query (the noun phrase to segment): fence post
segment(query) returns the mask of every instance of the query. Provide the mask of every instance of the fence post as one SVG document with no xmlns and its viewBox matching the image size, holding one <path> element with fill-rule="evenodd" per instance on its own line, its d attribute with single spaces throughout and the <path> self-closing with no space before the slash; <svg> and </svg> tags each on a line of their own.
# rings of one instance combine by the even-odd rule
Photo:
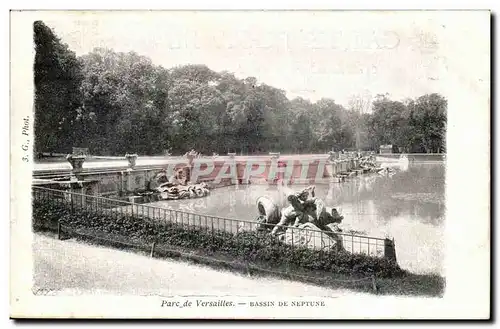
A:
<svg viewBox="0 0 500 329">
<path fill-rule="evenodd" d="M 59 219 L 58 221 L 57 232 L 57 237 L 59 241 L 61 238 L 61 224 Z"/>
<path fill-rule="evenodd" d="M 151 259 L 154 255 L 154 251 L 156 242 L 153 242 L 152 245 L 150 255 Z"/>
<path fill-rule="evenodd" d="M 249 264 L 247 263 L 249 262 L 245 262 L 245 267 L 247 276 L 250 277 L 251 277 L 251 268 Z"/>
<path fill-rule="evenodd" d="M 377 293 L 378 289 L 376 283 L 375 275 L 373 275 L 372 278 L 372 286 L 375 293 Z"/>
<path fill-rule="evenodd" d="M 212 242 L 212 246 L 213 246 L 215 241 L 214 232 L 214 225 L 213 220 L 214 222 L 214 217 L 211 217 L 211 230 Z"/>
<path fill-rule="evenodd" d="M 385 238 L 384 241 L 384 257 L 392 261 L 397 262 L 396 256 L 395 245 L 394 239 Z"/>
</svg>

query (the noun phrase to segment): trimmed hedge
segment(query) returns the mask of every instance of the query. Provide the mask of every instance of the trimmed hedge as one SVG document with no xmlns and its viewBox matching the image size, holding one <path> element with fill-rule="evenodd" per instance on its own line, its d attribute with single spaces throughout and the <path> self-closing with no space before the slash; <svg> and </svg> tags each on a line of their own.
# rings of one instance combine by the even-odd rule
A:
<svg viewBox="0 0 500 329">
<path fill-rule="evenodd" d="M 381 258 L 360 254 L 354 254 L 334 250 L 324 251 L 313 250 L 305 247 L 291 246 L 272 237 L 269 233 L 254 231 L 246 231 L 235 234 L 221 231 L 211 231 L 204 228 L 193 228 L 186 225 L 170 222 L 155 222 L 150 219 L 146 219 L 138 215 L 110 213 L 80 209 L 72 211 L 70 205 L 50 200 L 33 200 L 33 227 L 34 231 L 57 227 L 57 223 L 77 229 L 121 236 L 141 244 L 153 242 L 195 250 L 203 250 L 223 254 L 239 260 L 250 262 L 264 262 L 276 266 L 283 266 L 299 267 L 309 270 L 327 271 L 331 273 L 348 274 L 363 276 L 372 275 L 383 278 L 398 277 L 404 276 L 408 273 L 400 268 L 397 263 Z"/>
</svg>

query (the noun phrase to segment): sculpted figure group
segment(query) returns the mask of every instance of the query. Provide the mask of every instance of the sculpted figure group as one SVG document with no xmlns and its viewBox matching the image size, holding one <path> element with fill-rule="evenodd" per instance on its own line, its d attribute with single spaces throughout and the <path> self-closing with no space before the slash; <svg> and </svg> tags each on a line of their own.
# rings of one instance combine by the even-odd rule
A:
<svg viewBox="0 0 500 329">
<path fill-rule="evenodd" d="M 171 177 L 167 176 L 166 172 L 159 173 L 155 178 L 157 185 L 154 189 L 155 191 L 160 193 L 160 199 L 165 200 L 171 200 L 191 198 L 196 198 L 206 196 L 210 193 L 206 183 L 190 184 L 190 169 L 187 167 L 177 169 Z"/>
<path fill-rule="evenodd" d="M 295 193 L 288 191 L 286 197 L 289 205 L 280 210 L 278 206 L 268 197 L 261 197 L 257 200 L 257 204 L 259 213 L 259 229 L 264 230 L 271 230 L 271 235 L 277 235 L 280 231 L 285 230 L 287 226 L 292 226 L 297 227 L 301 224 L 308 223 L 312 223 L 320 229 L 326 231 L 332 231 L 328 224 L 340 224 L 343 218 L 335 208 L 327 207 L 322 200 L 315 196 L 315 186 L 310 186 L 300 191 Z"/>
</svg>

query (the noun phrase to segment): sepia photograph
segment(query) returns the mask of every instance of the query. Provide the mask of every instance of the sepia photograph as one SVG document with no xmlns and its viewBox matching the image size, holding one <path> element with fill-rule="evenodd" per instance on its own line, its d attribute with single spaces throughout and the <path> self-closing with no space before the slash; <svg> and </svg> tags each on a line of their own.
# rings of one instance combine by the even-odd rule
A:
<svg viewBox="0 0 500 329">
<path fill-rule="evenodd" d="M 489 156 L 490 70 L 490 11 L 121 11 L 11 11 L 11 207 L 11 318 L 146 318 L 289 319 L 420 318 L 490 318 Z M 454 296 L 477 302 L 456 306 Z M 459 253 L 456 245 L 473 250 Z M 478 279 L 463 279 L 468 273 Z"/>
</svg>

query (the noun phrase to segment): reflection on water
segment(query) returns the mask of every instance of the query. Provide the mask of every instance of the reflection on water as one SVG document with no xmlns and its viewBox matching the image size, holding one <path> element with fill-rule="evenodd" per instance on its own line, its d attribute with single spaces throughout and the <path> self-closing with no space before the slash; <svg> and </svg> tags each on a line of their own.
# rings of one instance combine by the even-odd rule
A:
<svg viewBox="0 0 500 329">
<path fill-rule="evenodd" d="M 445 201 L 444 197 L 445 189 L 444 164 L 421 164 L 414 164 L 390 177 L 377 174 L 357 177 L 343 183 L 315 185 L 317 197 L 323 198 L 328 206 L 337 207 L 345 217 L 344 223 L 358 230 L 367 232 L 369 235 L 394 237 L 396 244 L 398 260 L 401 266 L 416 272 L 442 272 Z M 190 200 L 162 201 L 154 204 L 168 208 L 211 215 L 238 219 L 253 220 L 257 217 L 256 199 L 263 195 L 269 196 L 283 206 L 287 205 L 277 187 L 264 185 L 248 185 L 227 187 L 212 190 L 210 197 Z M 304 186 L 292 185 L 292 189 L 300 189 Z"/>
</svg>

